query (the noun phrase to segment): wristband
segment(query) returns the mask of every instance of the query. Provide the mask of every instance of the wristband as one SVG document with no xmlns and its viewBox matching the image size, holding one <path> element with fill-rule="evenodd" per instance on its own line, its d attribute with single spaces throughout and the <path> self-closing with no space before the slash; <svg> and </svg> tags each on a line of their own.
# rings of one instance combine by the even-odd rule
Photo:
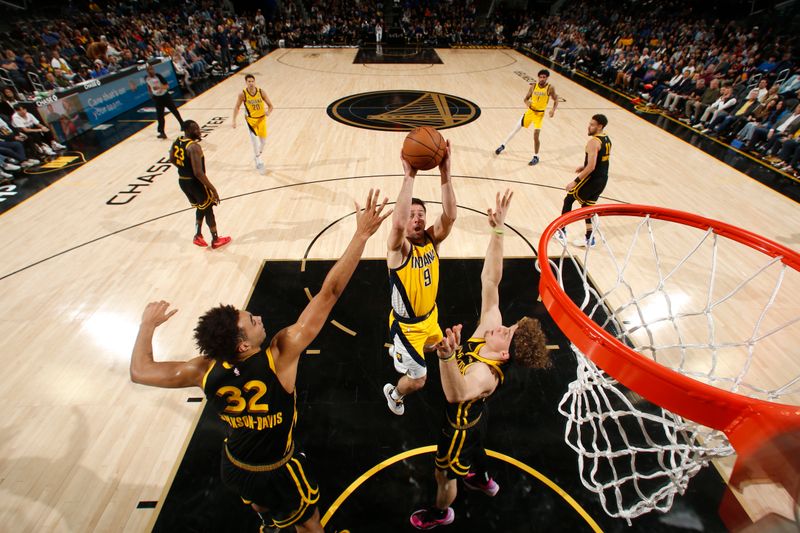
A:
<svg viewBox="0 0 800 533">
<path fill-rule="evenodd" d="M 493 232 L 498 235 L 502 235 L 504 234 L 504 230 L 496 228 L 493 228 Z"/>
<path fill-rule="evenodd" d="M 444 357 L 438 357 L 438 354 L 437 357 L 441 360 L 439 361 L 445 362 L 449 361 L 455 358 L 455 351 L 448 356 L 443 358 Z"/>
</svg>

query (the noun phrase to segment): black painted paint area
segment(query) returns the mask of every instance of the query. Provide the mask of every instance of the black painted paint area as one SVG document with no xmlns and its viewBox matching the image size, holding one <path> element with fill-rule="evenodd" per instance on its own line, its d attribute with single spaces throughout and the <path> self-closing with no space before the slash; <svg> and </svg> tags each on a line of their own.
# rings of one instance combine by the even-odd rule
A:
<svg viewBox="0 0 800 533">
<path fill-rule="evenodd" d="M 369 46 L 359 48 L 353 62 L 355 64 L 442 64 L 443 62 L 435 49 L 421 46 L 417 47 L 412 46 L 404 47 L 391 47 L 380 45 L 378 46 Z"/>
<path fill-rule="evenodd" d="M 429 358 L 429 378 L 424 390 L 406 399 L 406 414 L 399 418 L 388 411 L 382 392 L 383 384 L 398 380 L 383 344 L 388 341 L 388 278 L 384 260 L 363 260 L 330 317 L 358 334 L 354 337 L 329 324 L 309 348 L 321 353 L 302 357 L 298 377 L 298 446 L 308 454 L 310 467 L 321 488 L 319 507 L 321 516 L 353 481 L 375 465 L 402 452 L 436 443 L 444 402 L 436 360 Z M 548 370 L 508 369 L 506 382 L 489 402 L 487 448 L 511 456 L 542 473 L 571 495 L 605 531 L 675 532 L 695 528 L 704 531 L 725 531 L 716 512 L 725 487 L 714 468 L 706 468 L 692 480 L 686 494 L 678 498 L 670 514 L 652 513 L 636 520 L 633 528 L 604 514 L 596 497 L 581 486 L 575 455 L 563 441 L 565 420 L 557 411 L 558 402 L 575 375 L 574 358 L 567 342 L 537 299 L 539 278 L 532 259 L 506 259 L 500 293 L 501 309 L 507 325 L 528 314 L 542 321 L 550 343 L 562 347 L 553 354 L 555 366 Z M 154 530 L 158 532 L 256 532 L 260 523 L 254 512 L 220 484 L 219 461 L 224 429 L 220 420 L 206 407 L 181 463 Z M 461 487 L 455 503 L 456 521 L 442 531 L 454 533 L 477 532 L 589 531 L 588 525 L 558 494 L 532 476 L 507 463 L 490 458 L 489 468 L 502 489 L 494 499 Z M 374 532 L 414 531 L 407 520 L 413 511 L 432 502 L 435 494 L 432 454 L 424 454 L 399 462 L 370 477 L 342 503 L 327 526 L 326 531 Z M 304 287 L 316 294 L 333 261 L 308 261 L 305 272 L 300 272 L 300 261 L 266 262 L 247 309 L 262 316 L 269 336 L 293 322 L 307 303 Z M 479 313 L 481 259 L 442 260 L 439 299 L 441 326 L 463 323 L 468 335 L 474 329 Z M 571 283 L 579 283 L 575 273 L 566 275 Z"/>
</svg>

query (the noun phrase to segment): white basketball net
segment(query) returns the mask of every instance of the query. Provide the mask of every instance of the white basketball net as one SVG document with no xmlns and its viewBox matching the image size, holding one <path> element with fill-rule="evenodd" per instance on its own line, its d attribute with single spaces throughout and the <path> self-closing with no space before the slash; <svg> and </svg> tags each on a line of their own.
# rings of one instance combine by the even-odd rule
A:
<svg viewBox="0 0 800 533">
<path fill-rule="evenodd" d="M 549 244 L 549 263 L 561 287 L 588 317 L 640 354 L 699 381 L 740 394 L 783 403 L 800 403 L 800 362 L 794 368 L 773 368 L 769 378 L 762 374 L 776 350 L 794 353 L 800 330 L 800 274 L 773 258 L 712 232 L 649 218 L 593 216 L 595 247 L 586 248 L 563 244 L 554 238 Z M 669 511 L 676 495 L 685 492 L 690 479 L 713 459 L 735 453 L 722 432 L 701 426 L 652 404 L 618 383 L 571 345 L 577 359 L 577 377 L 559 403 L 559 411 L 567 418 L 565 440 L 578 455 L 579 470 L 584 486 L 598 495 L 608 515 L 630 520 L 652 510 Z M 567 226 L 567 237 L 584 239 L 584 221 Z M 582 287 L 582 295 L 574 295 Z"/>
</svg>

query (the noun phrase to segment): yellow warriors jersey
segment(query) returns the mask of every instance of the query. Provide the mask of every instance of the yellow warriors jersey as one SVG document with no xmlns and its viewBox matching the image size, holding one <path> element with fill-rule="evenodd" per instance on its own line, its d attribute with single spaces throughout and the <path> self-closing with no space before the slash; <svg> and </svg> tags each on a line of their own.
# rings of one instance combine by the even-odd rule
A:
<svg viewBox="0 0 800 533">
<path fill-rule="evenodd" d="M 533 87 L 529 105 L 530 108 L 535 111 L 544 111 L 549 103 L 549 83 L 542 87 L 541 88 L 537 82 Z"/>
<path fill-rule="evenodd" d="M 249 118 L 261 118 L 265 116 L 266 112 L 266 103 L 261 91 L 261 89 L 256 89 L 255 95 L 251 95 L 246 89 L 243 90 L 244 100 L 244 104 L 246 112 L 246 116 Z"/>
<path fill-rule="evenodd" d="M 418 245 L 411 243 L 411 251 L 399 268 L 389 270 L 391 291 L 391 305 L 396 315 L 402 318 L 414 319 L 424 317 L 432 311 L 435 305 L 438 291 L 439 275 L 439 260 L 432 238 L 425 231 L 424 238 L 424 244 Z"/>
</svg>

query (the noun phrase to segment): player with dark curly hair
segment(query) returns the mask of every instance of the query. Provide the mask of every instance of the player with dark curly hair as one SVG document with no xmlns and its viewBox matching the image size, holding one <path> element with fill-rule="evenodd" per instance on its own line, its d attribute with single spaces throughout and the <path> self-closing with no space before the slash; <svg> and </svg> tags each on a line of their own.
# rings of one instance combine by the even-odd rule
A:
<svg viewBox="0 0 800 533">
<path fill-rule="evenodd" d="M 508 190 L 501 196 L 497 194 L 495 210 L 488 209 L 488 219 L 492 232 L 481 276 L 481 313 L 477 329 L 461 347 L 461 325 L 446 329 L 446 335 L 436 346 L 443 390 L 447 401 L 443 426 L 439 438 L 435 460 L 435 475 L 437 490 L 435 505 L 418 510 L 411 515 L 410 522 L 415 528 L 425 530 L 452 523 L 456 516 L 451 506 L 457 495 L 457 480 L 461 478 L 466 488 L 483 492 L 489 496 L 496 496 L 500 487 L 487 472 L 485 465 L 486 456 L 483 443 L 483 436 L 486 430 L 486 401 L 504 381 L 504 370 L 510 361 L 531 368 L 545 368 L 550 366 L 545 337 L 537 320 L 526 316 L 510 327 L 503 326 L 499 303 L 499 284 L 502 277 L 504 221 L 512 195 Z"/>
<path fill-rule="evenodd" d="M 299 533 L 322 532 L 317 505 L 320 490 L 307 469 L 305 456 L 295 449 L 294 430 L 297 419 L 295 383 L 300 356 L 319 333 L 357 266 L 367 241 L 391 213 L 382 214 L 388 199 L 378 204 L 379 191 L 370 191 L 364 211 L 356 204 L 357 229 L 341 259 L 331 268 L 320 289 L 293 324 L 279 331 L 262 351 L 267 336 L 261 317 L 228 305 L 221 305 L 206 312 L 199 320 L 194 332 L 201 356 L 182 362 L 154 362 L 152 338 L 156 328 L 175 314 L 166 301 L 152 302 L 146 306 L 131 358 L 130 373 L 133 382 L 154 386 L 174 388 L 195 386 L 203 389 L 208 400 L 229 427 L 229 433 L 222 450 L 222 479 L 259 513 L 265 526 L 284 528 L 294 526 Z"/>
</svg>

